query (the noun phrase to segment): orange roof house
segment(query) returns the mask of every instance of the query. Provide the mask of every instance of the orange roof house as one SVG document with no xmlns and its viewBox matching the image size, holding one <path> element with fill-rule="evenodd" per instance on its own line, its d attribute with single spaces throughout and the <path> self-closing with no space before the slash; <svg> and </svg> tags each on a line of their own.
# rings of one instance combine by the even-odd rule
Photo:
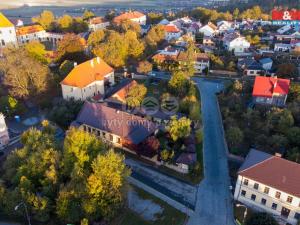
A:
<svg viewBox="0 0 300 225">
<path fill-rule="evenodd" d="M 30 34 L 35 33 L 42 31 L 45 31 L 43 27 L 39 25 L 32 25 L 30 26 L 18 27 L 16 32 L 17 34 L 17 36 L 21 36 Z"/>
<path fill-rule="evenodd" d="M 131 89 L 138 84 L 135 80 L 131 80 L 121 85 L 119 89 L 107 100 L 109 100 L 113 102 L 119 102 L 124 103 L 126 102 L 126 98 Z"/>
<path fill-rule="evenodd" d="M 255 103 L 269 104 L 272 105 L 281 106 L 285 105 L 286 100 L 289 92 L 290 80 L 288 79 L 282 79 L 275 77 L 270 77 L 256 76 L 252 94 Z"/>
<path fill-rule="evenodd" d="M 176 27 L 178 26 L 171 24 L 167 24 L 169 25 L 165 25 L 164 28 L 165 32 L 170 33 L 178 33 L 181 31 Z"/>
<path fill-rule="evenodd" d="M 135 21 L 137 22 L 138 20 L 143 18 L 143 17 L 147 17 L 142 13 L 137 11 L 129 11 L 131 12 L 126 12 L 114 18 L 113 21 L 115 24 L 119 24 L 123 21 L 128 20 Z M 144 18 L 145 19 L 147 18 Z"/>
<path fill-rule="evenodd" d="M 101 59 L 98 57 L 91 60 L 85 62 L 79 65 L 74 67 L 74 68 L 60 84 L 76 87 L 82 88 L 96 81 L 99 81 L 104 80 L 104 77 L 109 74 L 115 71 L 112 67 L 111 67 Z"/>
</svg>

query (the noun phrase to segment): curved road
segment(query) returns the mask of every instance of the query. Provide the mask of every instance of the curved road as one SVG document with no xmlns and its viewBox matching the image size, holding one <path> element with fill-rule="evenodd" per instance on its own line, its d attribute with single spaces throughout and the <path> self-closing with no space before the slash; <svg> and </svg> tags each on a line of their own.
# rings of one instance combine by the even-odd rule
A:
<svg viewBox="0 0 300 225">
<path fill-rule="evenodd" d="M 223 133 L 223 126 L 221 118 L 216 95 L 223 87 L 221 82 L 207 80 L 200 78 L 193 78 L 194 82 L 196 83 L 201 95 L 202 114 L 204 127 L 204 173 L 205 177 L 198 188 L 197 200 L 196 204 L 195 213 L 191 216 L 187 225 L 235 225 L 233 214 L 232 197 L 230 190 L 229 191 L 230 182 L 228 170 L 227 155 L 227 147 Z"/>
</svg>

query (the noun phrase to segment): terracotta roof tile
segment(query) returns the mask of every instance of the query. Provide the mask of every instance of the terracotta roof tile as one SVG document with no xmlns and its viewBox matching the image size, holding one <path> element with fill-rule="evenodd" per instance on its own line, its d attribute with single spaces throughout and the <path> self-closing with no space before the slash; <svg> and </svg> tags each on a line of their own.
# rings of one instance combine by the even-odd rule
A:
<svg viewBox="0 0 300 225">
<path fill-rule="evenodd" d="M 243 170 L 239 171 L 239 175 L 243 176 L 261 183 L 292 195 L 300 198 L 300 164 L 286 160 L 282 158 L 275 156 L 271 157 L 266 159 L 262 161 Z"/>
<path fill-rule="evenodd" d="M 178 33 L 181 31 L 177 28 L 178 27 L 172 24 L 169 24 L 164 26 L 164 30 L 168 33 Z"/>
<path fill-rule="evenodd" d="M 289 79 L 282 79 L 271 77 L 256 76 L 252 95 L 255 96 L 268 97 L 272 97 L 274 93 L 275 94 L 287 95 L 289 91 L 290 81 Z"/>
<path fill-rule="evenodd" d="M 143 13 L 136 11 L 132 11 L 134 12 L 126 12 L 114 18 L 113 21 L 115 23 L 120 23 L 125 20 L 137 19 L 142 17 L 145 16 Z"/>
<path fill-rule="evenodd" d="M 82 88 L 90 84 L 95 81 L 105 80 L 104 79 L 104 77 L 114 71 L 112 67 L 111 67 L 101 59 L 99 58 L 95 58 L 93 59 L 85 62 L 75 67 L 67 76 L 61 83 L 61 84 Z"/>
<path fill-rule="evenodd" d="M 16 32 L 18 36 L 30 34 L 42 31 L 44 31 L 43 27 L 39 25 L 32 25 L 30 26 L 26 26 L 17 28 L 17 31 Z"/>
<path fill-rule="evenodd" d="M 138 116 L 107 106 L 102 103 L 97 103 L 85 102 L 76 120 L 77 124 L 85 124 L 101 130 L 106 131 L 119 136 L 135 144 L 139 144 L 152 134 L 153 134 L 156 129 L 156 125 L 152 122 L 148 120 Z"/>
</svg>

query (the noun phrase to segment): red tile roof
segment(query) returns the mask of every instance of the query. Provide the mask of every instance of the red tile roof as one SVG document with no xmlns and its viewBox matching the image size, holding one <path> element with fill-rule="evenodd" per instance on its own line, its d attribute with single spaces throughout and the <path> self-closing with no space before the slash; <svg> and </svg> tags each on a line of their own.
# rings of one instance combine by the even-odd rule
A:
<svg viewBox="0 0 300 225">
<path fill-rule="evenodd" d="M 170 25 L 166 25 L 164 26 L 165 32 L 170 33 L 178 33 L 181 31 L 177 28 L 178 27 L 172 24 L 168 24 Z"/>
<path fill-rule="evenodd" d="M 90 19 L 89 23 L 92 24 L 99 24 L 107 22 L 103 17 L 96 17 L 91 19 Z"/>
<path fill-rule="evenodd" d="M 273 77 L 268 77 L 258 76 L 255 78 L 255 82 L 252 95 L 254 96 L 265 97 L 272 97 L 273 95 L 274 94 L 287 95 L 289 91 L 290 81 L 289 79 L 281 79 Z"/>
<path fill-rule="evenodd" d="M 142 13 L 137 11 L 132 11 L 134 12 L 126 12 L 114 18 L 113 21 L 115 23 L 120 23 L 125 20 L 129 20 L 141 18 L 141 17 L 146 16 Z"/>
<path fill-rule="evenodd" d="M 138 84 L 135 80 L 133 80 L 127 84 L 111 96 L 113 97 L 111 98 L 116 98 L 121 101 L 124 102 L 126 101 L 126 98 L 129 92 L 132 88 Z"/>
<path fill-rule="evenodd" d="M 300 198 L 300 164 L 286 160 L 276 156 L 273 156 L 265 160 L 247 168 L 238 172 L 239 175 L 243 176 L 261 183 L 292 195 Z"/>
<path fill-rule="evenodd" d="M 16 33 L 18 36 L 30 34 L 35 33 L 42 31 L 44 31 L 44 28 L 42 26 L 38 25 L 29 25 L 31 26 L 26 26 L 17 28 Z"/>
<path fill-rule="evenodd" d="M 85 62 L 75 67 L 67 76 L 61 83 L 62 84 L 70 86 L 82 88 L 85 87 L 95 81 L 99 81 L 104 80 L 104 76 L 108 75 L 114 71 L 112 67 L 105 63 L 102 59 L 98 58 L 93 59 Z"/>
</svg>

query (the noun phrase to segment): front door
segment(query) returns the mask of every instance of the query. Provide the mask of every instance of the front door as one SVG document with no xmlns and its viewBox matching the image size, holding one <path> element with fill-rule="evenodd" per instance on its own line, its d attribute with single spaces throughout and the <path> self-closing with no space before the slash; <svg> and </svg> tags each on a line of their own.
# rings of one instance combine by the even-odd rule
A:
<svg viewBox="0 0 300 225">
<path fill-rule="evenodd" d="M 286 218 L 288 218 L 290 211 L 290 210 L 284 207 L 283 206 L 281 212 L 281 216 L 282 216 Z"/>
</svg>

